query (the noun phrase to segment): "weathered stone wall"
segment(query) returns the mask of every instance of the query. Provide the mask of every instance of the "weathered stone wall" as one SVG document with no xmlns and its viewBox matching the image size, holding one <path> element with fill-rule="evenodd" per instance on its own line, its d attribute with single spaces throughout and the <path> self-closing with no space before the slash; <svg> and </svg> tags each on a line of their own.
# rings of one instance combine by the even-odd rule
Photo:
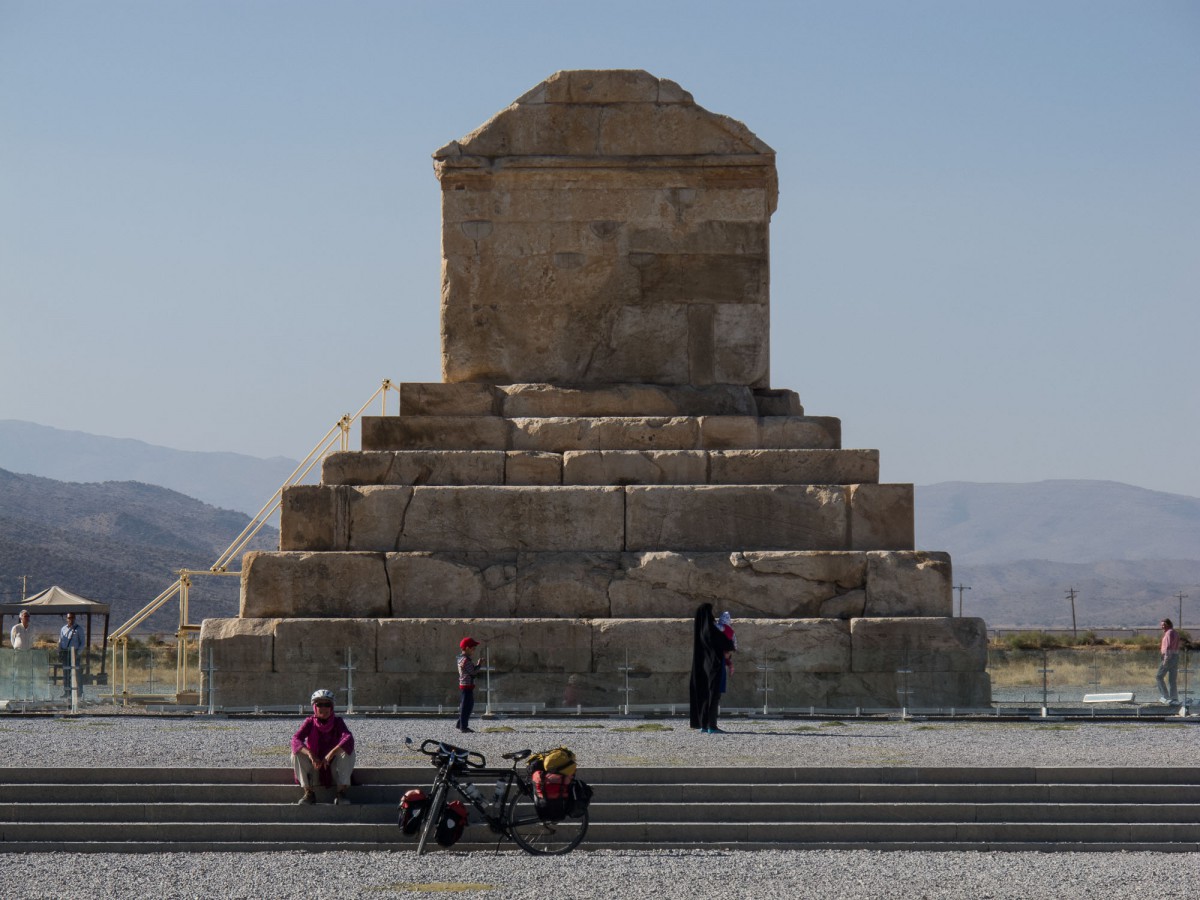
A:
<svg viewBox="0 0 1200 900">
<path fill-rule="evenodd" d="M 355 668 L 355 703 L 363 706 L 455 704 L 457 695 L 454 648 L 465 631 L 486 644 L 494 671 L 492 682 L 494 702 L 589 706 L 622 704 L 623 667 L 630 664 L 635 703 L 686 703 L 691 654 L 690 619 L 638 618 L 541 618 L 530 616 L 518 620 L 489 618 L 287 619 L 206 620 L 201 635 L 202 644 L 213 647 L 220 703 L 231 705 L 250 694 L 262 705 L 303 703 L 315 683 L 334 684 L 329 673 L 341 673 L 350 647 Z M 913 618 L 896 619 L 748 618 L 736 622 L 740 652 L 726 703 L 748 707 L 762 702 L 756 666 L 768 666 L 773 706 L 897 707 L 902 687 L 909 688 L 908 706 L 981 706 L 990 702 L 986 663 L 986 627 L 981 619 Z M 896 673 L 902 667 L 915 670 L 911 676 Z"/>
<path fill-rule="evenodd" d="M 468 136 L 437 151 L 435 168 L 442 187 L 442 319 L 443 373 L 446 381 L 768 386 L 769 333 L 769 220 L 777 199 L 774 152 L 737 121 L 705 111 L 677 85 L 640 71 L 559 72 Z"/>
</svg>

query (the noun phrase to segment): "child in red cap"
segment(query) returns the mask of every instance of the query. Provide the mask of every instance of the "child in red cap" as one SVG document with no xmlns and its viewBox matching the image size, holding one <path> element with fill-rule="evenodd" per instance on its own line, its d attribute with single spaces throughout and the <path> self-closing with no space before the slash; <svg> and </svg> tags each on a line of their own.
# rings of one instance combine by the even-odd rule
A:
<svg viewBox="0 0 1200 900">
<path fill-rule="evenodd" d="M 457 661 L 460 695 L 459 713 L 456 728 L 462 733 L 472 733 L 473 729 L 469 728 L 469 718 L 474 706 L 474 681 L 477 670 L 477 664 L 470 654 L 473 649 L 479 645 L 478 641 L 469 636 L 463 638 L 460 642 L 460 651 Z"/>
</svg>

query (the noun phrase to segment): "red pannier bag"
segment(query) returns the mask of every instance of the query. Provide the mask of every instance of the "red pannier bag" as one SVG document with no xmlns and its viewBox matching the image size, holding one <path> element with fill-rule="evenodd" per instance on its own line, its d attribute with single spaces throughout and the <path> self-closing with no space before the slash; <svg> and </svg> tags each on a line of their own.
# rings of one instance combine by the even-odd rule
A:
<svg viewBox="0 0 1200 900">
<path fill-rule="evenodd" d="M 537 770 L 532 773 L 532 777 L 536 807 L 539 817 L 546 821 L 558 821 L 566 818 L 571 801 L 571 785 L 575 776 Z"/>
</svg>

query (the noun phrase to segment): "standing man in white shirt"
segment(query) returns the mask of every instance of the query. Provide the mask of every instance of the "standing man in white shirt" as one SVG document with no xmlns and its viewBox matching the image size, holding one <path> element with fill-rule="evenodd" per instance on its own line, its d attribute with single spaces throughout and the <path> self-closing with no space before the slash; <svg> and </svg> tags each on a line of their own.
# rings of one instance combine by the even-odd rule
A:
<svg viewBox="0 0 1200 900">
<path fill-rule="evenodd" d="M 16 650 L 27 650 L 32 648 L 33 644 L 33 639 L 28 630 L 30 620 L 30 616 L 28 610 L 23 610 L 20 614 L 18 623 L 14 624 L 10 631 L 10 635 L 12 647 Z"/>
</svg>

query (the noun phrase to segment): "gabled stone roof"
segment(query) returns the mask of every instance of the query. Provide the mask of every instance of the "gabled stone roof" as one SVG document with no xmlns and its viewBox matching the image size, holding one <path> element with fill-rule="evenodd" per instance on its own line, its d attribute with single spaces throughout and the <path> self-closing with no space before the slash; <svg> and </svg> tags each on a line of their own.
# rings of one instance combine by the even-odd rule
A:
<svg viewBox="0 0 1200 900">
<path fill-rule="evenodd" d="M 563 70 L 551 76 L 470 134 L 439 149 L 433 156 L 437 161 L 451 161 L 469 157 L 492 159 L 507 157 L 585 157 L 592 158 L 727 156 L 746 157 L 763 156 L 773 162 L 774 151 L 737 120 L 711 112 L 696 104 L 690 94 L 673 81 L 660 79 L 642 70 Z"/>
</svg>

